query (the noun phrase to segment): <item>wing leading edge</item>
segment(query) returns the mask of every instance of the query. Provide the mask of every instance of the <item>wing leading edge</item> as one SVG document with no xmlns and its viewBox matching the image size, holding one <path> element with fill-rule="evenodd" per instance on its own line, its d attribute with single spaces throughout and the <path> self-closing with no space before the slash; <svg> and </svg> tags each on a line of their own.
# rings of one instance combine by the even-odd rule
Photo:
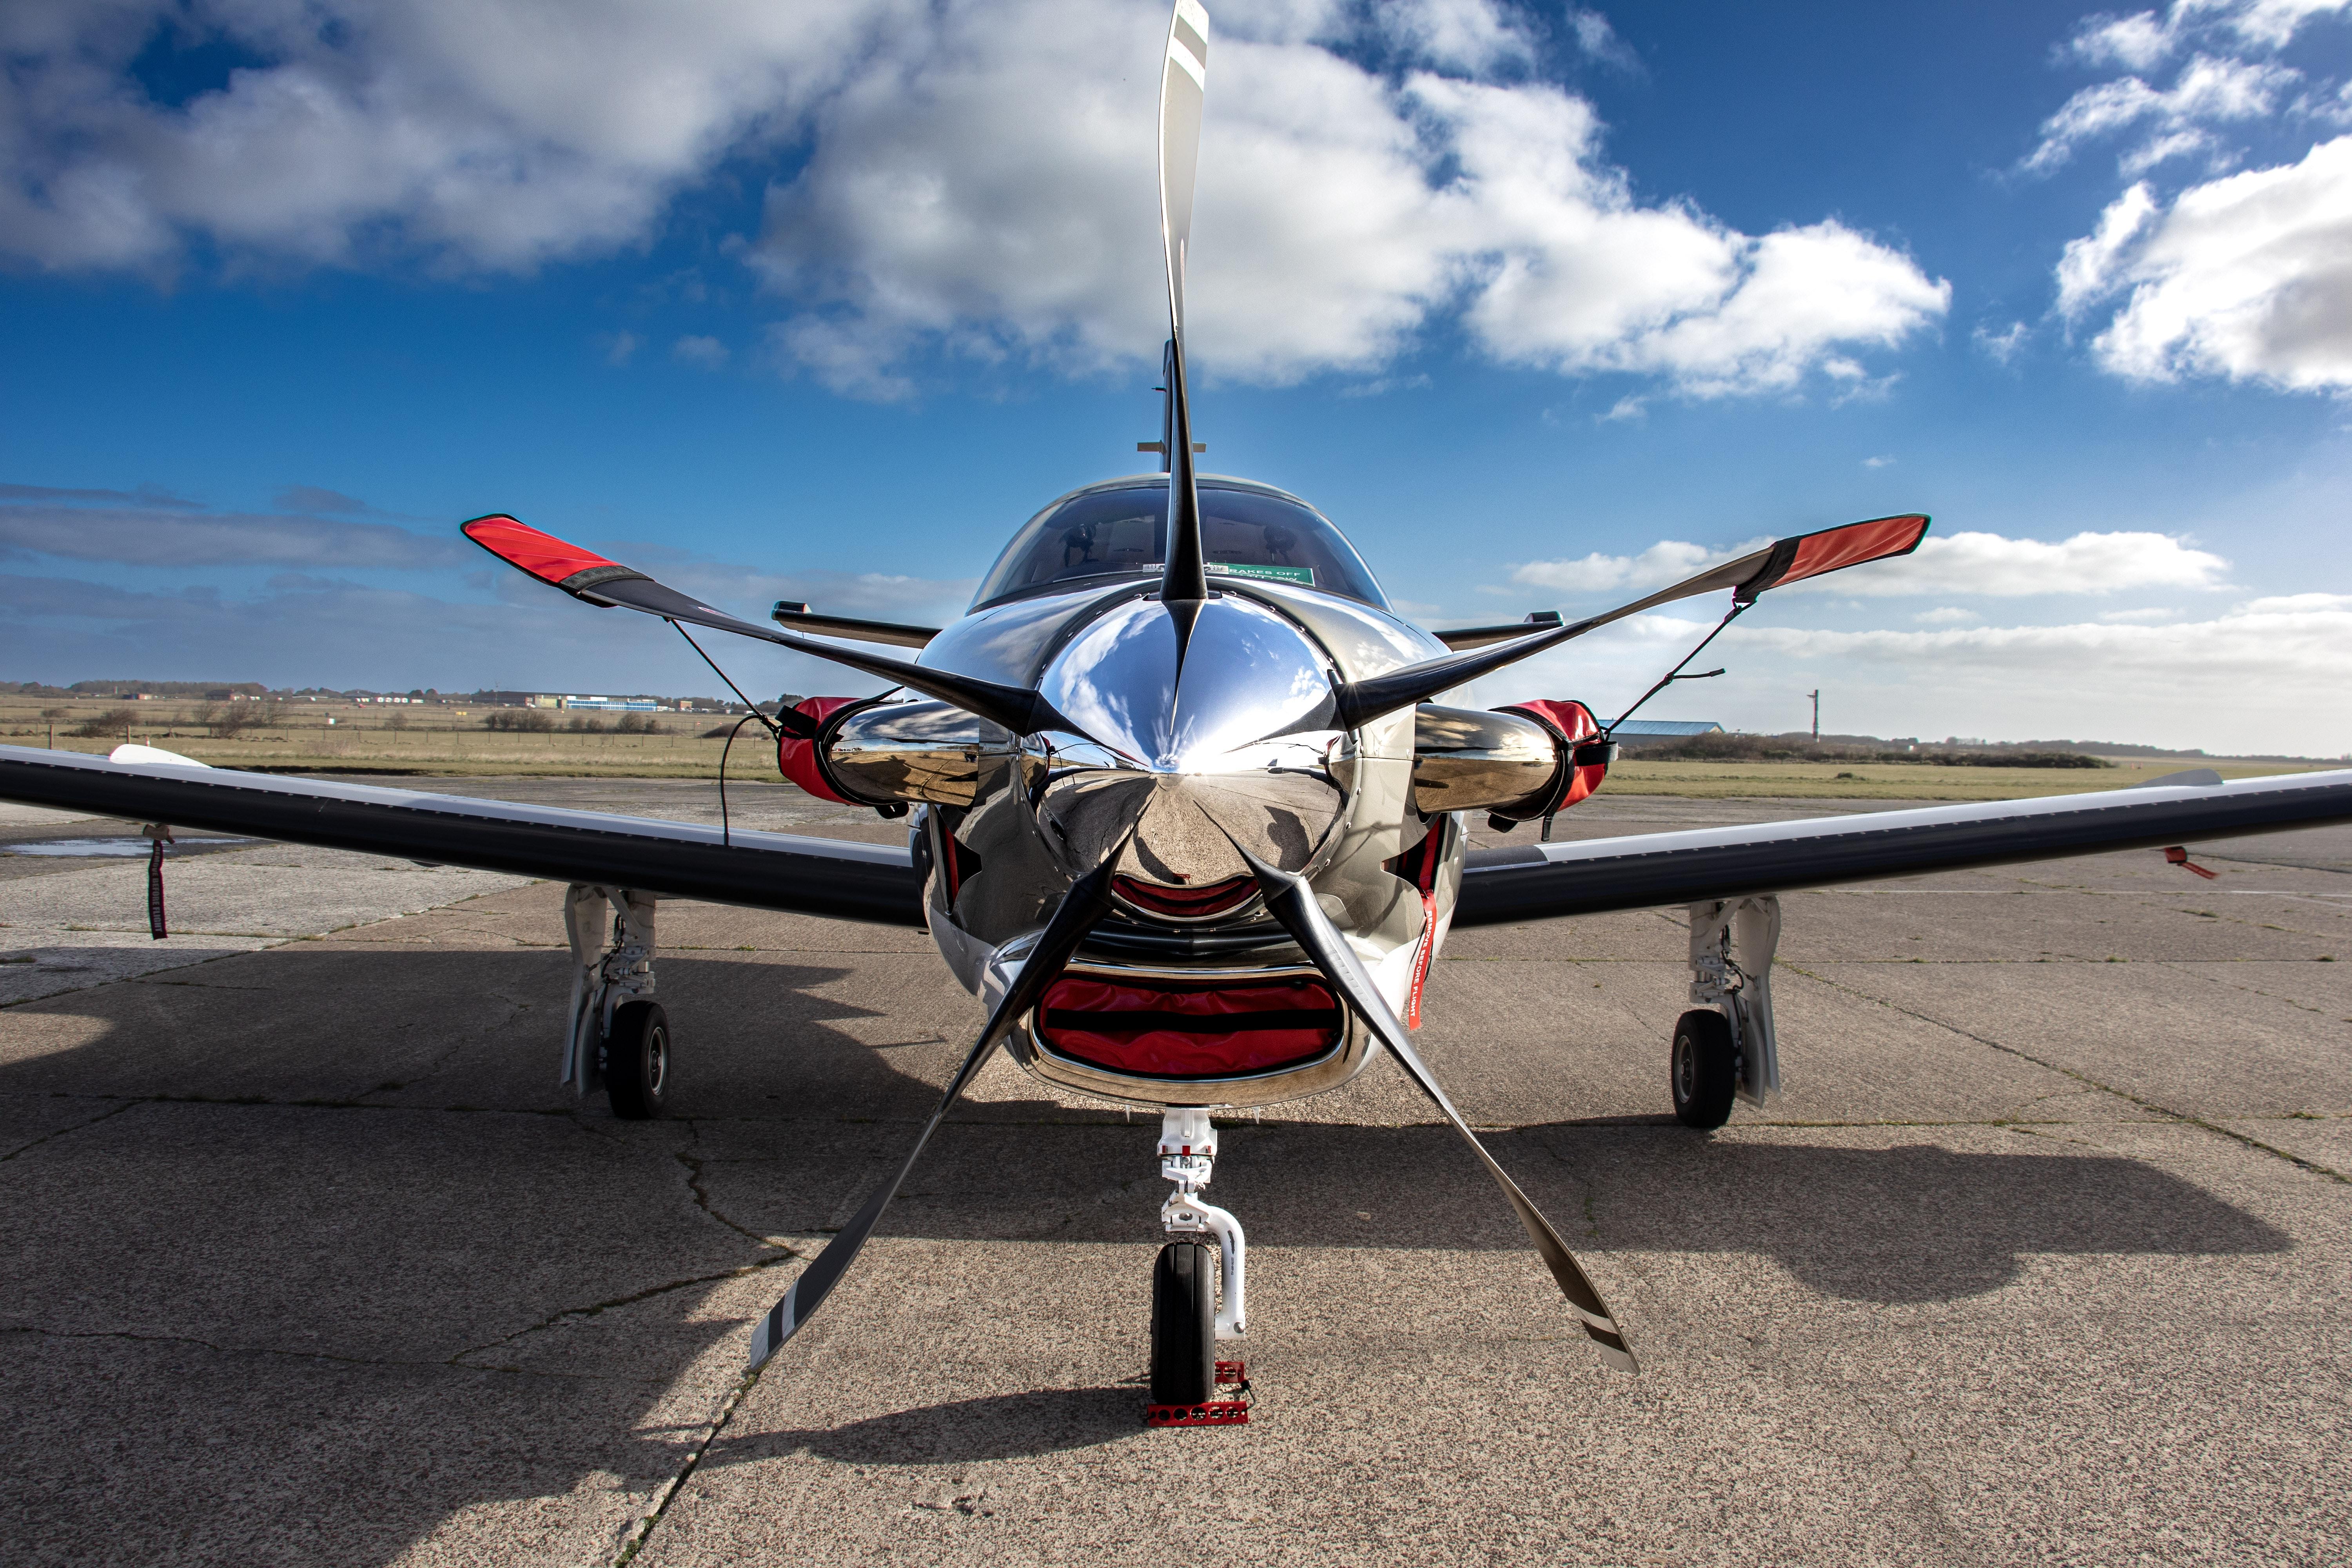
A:
<svg viewBox="0 0 2352 1568">
<path fill-rule="evenodd" d="M 919 880 L 908 847 L 737 829 L 723 841 L 719 827 L 216 769 L 111 762 L 68 752 L 0 746 L 0 799 L 569 882 L 627 887 L 665 895 L 894 925 L 923 926 Z"/>
<path fill-rule="evenodd" d="M 2068 796 L 1929 807 L 1771 824 L 1474 850 L 1466 857 L 1454 928 L 1744 897 L 1837 884 L 2111 851 L 2163 847 L 2352 821 L 2352 769 L 2200 786 L 2142 787 Z"/>
</svg>

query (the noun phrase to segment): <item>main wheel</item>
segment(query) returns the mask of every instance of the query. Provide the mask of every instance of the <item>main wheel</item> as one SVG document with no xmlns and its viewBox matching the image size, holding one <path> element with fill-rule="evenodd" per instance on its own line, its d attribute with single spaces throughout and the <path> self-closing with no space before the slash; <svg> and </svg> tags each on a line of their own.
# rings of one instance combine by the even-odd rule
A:
<svg viewBox="0 0 2352 1568">
<path fill-rule="evenodd" d="M 602 1047 L 602 1069 L 611 1108 L 616 1117 L 632 1120 L 652 1119 L 663 1113 L 670 1061 L 670 1039 L 666 1011 L 656 1003 L 634 1000 L 616 1008 Z"/>
<path fill-rule="evenodd" d="M 1706 1131 L 1723 1126 L 1729 1117 L 1738 1083 L 1738 1058 L 1729 1024 L 1718 1011 L 1696 1009 L 1684 1013 L 1677 1022 L 1672 1046 L 1670 1076 L 1675 1115 L 1687 1126 Z"/>
<path fill-rule="evenodd" d="M 1213 1396 L 1215 1386 L 1214 1266 L 1212 1248 L 1192 1242 L 1173 1242 L 1162 1247 L 1154 1265 L 1150 1402 L 1158 1405 L 1185 1405 L 1202 1404 Z"/>
</svg>

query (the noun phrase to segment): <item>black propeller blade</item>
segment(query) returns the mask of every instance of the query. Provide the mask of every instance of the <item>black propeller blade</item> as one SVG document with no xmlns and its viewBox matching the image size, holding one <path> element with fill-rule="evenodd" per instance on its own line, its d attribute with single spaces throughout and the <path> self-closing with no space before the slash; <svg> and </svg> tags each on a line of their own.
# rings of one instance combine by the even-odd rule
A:
<svg viewBox="0 0 2352 1568">
<path fill-rule="evenodd" d="M 1555 1230 L 1472 1131 L 1407 1041 L 1405 1033 L 1355 954 L 1323 911 L 1306 879 L 1266 864 L 1236 843 L 1235 847 L 1255 875 L 1268 909 L 1377 1035 L 1415 1085 L 1440 1109 L 1488 1170 L 1514 1208 L 1535 1246 L 1593 1343 L 1612 1366 L 1629 1373 L 1639 1371 L 1624 1335 L 1601 1295 Z"/>
<path fill-rule="evenodd" d="M 872 1194 L 850 1223 L 829 1242 L 764 1318 L 752 1336 L 747 1370 L 757 1370 L 816 1311 L 857 1256 L 949 1110 L 1015 1023 L 1035 1005 L 1087 933 L 1111 908 L 1110 885 L 1118 857 L 1115 852 L 1096 870 L 1071 886 L 982 1033 L 898 1171 Z"/>
<path fill-rule="evenodd" d="M 461 530 L 476 544 L 528 574 L 593 605 L 626 607 L 666 619 L 725 630 L 840 663 L 950 703 L 1021 735 L 1071 726 L 1036 692 L 933 668 L 862 648 L 748 622 L 708 605 L 637 572 L 500 513 L 463 523 Z"/>
<path fill-rule="evenodd" d="M 1159 153 L 1164 256 L 1171 330 L 1165 358 L 1168 412 L 1164 437 L 1169 475 L 1167 542 L 1160 597 L 1165 605 L 1195 604 L 1207 599 L 1206 570 L 1189 405 L 1185 342 L 1185 281 L 1205 87 L 1209 20 L 1197 0 L 1178 0 L 1173 11 L 1162 68 Z M 1180 651 L 1189 637 L 1190 617 L 1181 623 Z"/>
<path fill-rule="evenodd" d="M 1726 588 L 1733 589 L 1736 604 L 1748 605 L 1764 591 L 1850 566 L 1906 554 L 1917 548 L 1930 523 L 1926 515 L 1906 514 L 1854 523 L 1785 539 L 1606 613 L 1496 645 L 1424 661 L 1339 687 L 1333 695 L 1337 726 L 1353 729 L 1598 628 L 1665 603 Z"/>
</svg>

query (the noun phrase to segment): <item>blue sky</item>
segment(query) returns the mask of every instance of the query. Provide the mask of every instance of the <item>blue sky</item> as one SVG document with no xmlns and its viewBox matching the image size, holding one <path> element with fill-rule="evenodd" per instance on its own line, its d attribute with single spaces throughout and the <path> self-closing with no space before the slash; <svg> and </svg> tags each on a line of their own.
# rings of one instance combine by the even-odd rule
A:
<svg viewBox="0 0 2352 1568">
<path fill-rule="evenodd" d="M 2352 752 L 2352 707 L 2337 693 L 2352 624 L 2352 6 L 2338 0 L 2220 0 L 2138 14 L 2027 5 L 1530 6 L 1489 0 L 1296 1 L 1215 17 L 1192 299 L 1207 464 L 1301 492 L 1349 530 L 1395 597 L 1433 626 L 1606 607 L 1756 539 L 1906 510 L 1937 519 L 1920 557 L 1773 596 L 1717 645 L 1732 673 L 1656 710 L 1765 731 L 1801 725 L 1818 685 L 1827 727 L 1889 734 L 2078 737 L 2321 755 Z M 389 687 L 710 689 L 711 678 L 659 623 L 583 608 L 486 565 L 453 527 L 503 509 L 754 615 L 779 595 L 899 619 L 951 616 L 1013 527 L 1057 492 L 1140 466 L 1132 443 L 1157 435 L 1158 269 L 1150 128 L 1162 10 L 1118 1 L 609 4 L 20 4 L 0 17 L 0 676 L 56 681 L 127 676 Z M 1622 705 L 1696 637 L 1704 608 L 1683 605 L 1488 681 L 1490 702 L 1549 694 Z M 856 680 L 746 644 L 728 662 L 747 687 L 857 691 Z"/>
</svg>

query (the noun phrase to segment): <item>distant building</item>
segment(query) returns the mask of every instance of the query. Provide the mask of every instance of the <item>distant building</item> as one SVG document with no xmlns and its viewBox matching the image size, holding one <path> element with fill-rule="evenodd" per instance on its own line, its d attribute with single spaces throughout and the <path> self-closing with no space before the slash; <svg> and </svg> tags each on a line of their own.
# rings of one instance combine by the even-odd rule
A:
<svg viewBox="0 0 2352 1568">
<path fill-rule="evenodd" d="M 637 711 L 649 712 L 661 710 L 661 705 L 652 698 L 617 698 L 576 695 L 561 698 L 559 705 L 565 710 L 591 711 Z"/>
<path fill-rule="evenodd" d="M 1679 738 L 1726 732 L 1720 722 L 1655 720 L 1628 720 L 1617 725 L 1612 734 L 1622 740 Z"/>
</svg>

